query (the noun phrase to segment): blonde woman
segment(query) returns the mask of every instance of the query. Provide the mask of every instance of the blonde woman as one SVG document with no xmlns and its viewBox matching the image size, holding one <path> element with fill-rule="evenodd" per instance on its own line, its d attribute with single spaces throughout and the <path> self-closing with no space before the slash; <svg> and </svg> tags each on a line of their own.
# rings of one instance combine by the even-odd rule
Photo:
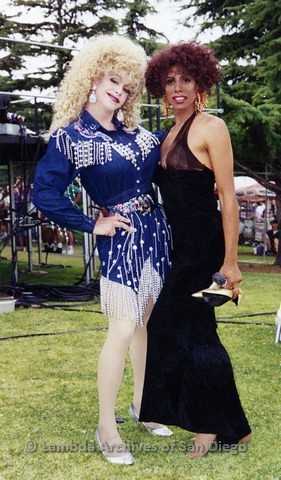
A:
<svg viewBox="0 0 281 480">
<path fill-rule="evenodd" d="M 170 267 L 170 231 L 162 207 L 158 205 L 152 186 L 152 178 L 156 168 L 160 153 L 158 141 L 151 133 L 139 125 L 139 101 L 143 91 L 146 56 L 144 50 L 129 39 L 114 35 L 94 37 L 72 60 L 58 93 L 47 152 L 38 164 L 34 187 L 34 204 L 50 219 L 62 227 L 96 234 L 102 273 L 100 284 L 102 309 L 109 319 L 108 335 L 101 352 L 98 368 L 99 422 L 96 439 L 106 459 L 114 464 L 132 464 L 134 459 L 118 433 L 115 417 L 115 404 L 123 373 L 126 354 L 129 348 L 134 374 L 134 396 L 129 413 L 137 423 L 142 393 L 146 352 L 146 324 Z M 66 188 L 78 174 L 85 189 L 100 210 L 99 219 L 90 218 L 77 209 L 64 195 Z M 172 435 L 171 431 L 162 424 L 143 424 L 151 435 Z"/>
</svg>

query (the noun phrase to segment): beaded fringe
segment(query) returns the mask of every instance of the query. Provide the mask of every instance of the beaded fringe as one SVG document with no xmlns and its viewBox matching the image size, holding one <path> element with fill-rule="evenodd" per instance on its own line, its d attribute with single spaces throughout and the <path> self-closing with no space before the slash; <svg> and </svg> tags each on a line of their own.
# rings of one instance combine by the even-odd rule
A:
<svg viewBox="0 0 281 480">
<path fill-rule="evenodd" d="M 85 139 L 79 140 L 75 143 L 69 134 L 68 135 L 64 129 L 60 128 L 51 136 L 56 137 L 56 148 L 65 155 L 73 163 L 77 169 L 94 165 L 99 164 L 103 165 L 112 161 L 113 154 L 113 150 L 125 159 L 133 164 L 137 169 L 137 160 L 135 152 L 130 144 L 126 145 L 115 142 L 117 141 L 112 142 L 111 138 L 98 131 L 93 133 L 89 139 Z M 141 127 L 139 127 L 138 132 L 135 137 L 135 141 L 140 148 L 142 162 L 147 157 L 155 145 L 159 143 L 158 139 L 155 137 L 148 131 Z"/>
<path fill-rule="evenodd" d="M 128 286 L 114 282 L 102 276 L 100 281 L 101 299 L 101 307 L 102 311 L 106 316 L 120 320 L 130 320 L 143 327 L 143 318 L 149 299 L 151 297 L 154 305 L 163 286 L 163 280 L 153 267 L 149 258 L 145 263 L 140 277 L 138 293 Z"/>
</svg>

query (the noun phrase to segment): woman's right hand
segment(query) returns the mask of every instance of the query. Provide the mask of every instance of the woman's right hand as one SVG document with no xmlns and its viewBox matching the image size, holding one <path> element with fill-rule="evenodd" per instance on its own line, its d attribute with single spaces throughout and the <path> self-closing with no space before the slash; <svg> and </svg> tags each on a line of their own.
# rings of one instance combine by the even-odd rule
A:
<svg viewBox="0 0 281 480">
<path fill-rule="evenodd" d="M 128 218 L 124 217 L 119 214 L 114 215 L 105 217 L 101 211 L 94 227 L 93 234 L 97 235 L 114 236 L 116 232 L 116 228 L 121 228 L 131 233 L 135 230 L 129 225 L 130 221 Z"/>
</svg>

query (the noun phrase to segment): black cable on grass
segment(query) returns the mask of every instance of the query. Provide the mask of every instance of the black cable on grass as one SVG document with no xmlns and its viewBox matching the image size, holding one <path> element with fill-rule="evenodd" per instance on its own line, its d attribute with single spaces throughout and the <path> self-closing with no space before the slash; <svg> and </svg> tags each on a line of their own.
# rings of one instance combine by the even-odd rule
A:
<svg viewBox="0 0 281 480">
<path fill-rule="evenodd" d="M 13 286 L 8 285 L 0 286 L 0 292 L 7 296 L 13 296 L 16 300 L 16 307 L 22 306 L 27 307 L 41 306 L 41 308 L 51 308 L 51 306 L 47 305 L 45 301 L 60 301 L 64 303 L 71 302 L 84 302 L 96 299 L 98 300 L 100 296 L 99 280 L 94 281 L 85 287 L 74 286 L 52 285 L 32 284 Z M 55 308 L 59 308 L 57 304 Z"/>
<path fill-rule="evenodd" d="M 221 320 L 217 319 L 217 323 L 233 324 L 237 324 L 237 325 L 241 324 L 246 325 L 261 325 L 270 326 L 274 326 L 274 324 L 273 323 L 265 322 L 253 322 L 239 321 Z M 234 316 L 233 318 L 235 318 Z"/>
<path fill-rule="evenodd" d="M 276 315 L 276 311 L 272 312 L 263 312 L 259 313 L 247 314 L 235 316 L 228 316 L 218 317 L 216 318 L 225 319 L 237 318 L 250 317 L 257 316 L 272 315 L 272 314 Z"/>
<path fill-rule="evenodd" d="M 48 336 L 61 335 L 75 333 L 81 333 L 89 331 L 94 331 L 105 330 L 109 328 L 106 326 L 101 326 L 103 327 L 99 327 L 84 329 L 79 329 L 67 331 L 51 332 L 43 332 L 27 334 L 23 334 L 5 337 L 0 338 L 0 341 L 9 340 L 19 339 L 24 338 L 30 338 L 40 336 Z"/>
<path fill-rule="evenodd" d="M 261 312 L 263 313 L 258 313 L 248 314 L 236 316 L 229 316 L 217 317 L 216 320 L 219 323 L 225 323 L 240 324 L 255 325 L 259 325 L 274 326 L 274 324 L 273 323 L 265 322 L 257 322 L 235 321 L 231 321 L 231 319 L 240 318 L 245 318 L 257 316 L 276 315 L 276 312 Z"/>
<path fill-rule="evenodd" d="M 84 312 L 89 313 L 97 313 L 101 314 L 104 313 L 100 310 L 92 310 L 84 309 L 84 307 L 85 303 L 71 304 L 72 305 L 52 304 L 50 305 L 46 303 L 41 303 L 39 304 L 29 304 L 26 306 L 33 308 L 43 308 L 66 311 L 72 311 L 84 313 Z M 72 308 L 74 307 L 81 307 L 79 308 Z"/>
<path fill-rule="evenodd" d="M 88 301 L 98 296 L 98 290 L 90 290 L 90 288 L 81 287 L 77 286 L 49 285 L 43 285 L 29 284 L 25 285 L 24 289 L 20 294 L 26 295 L 34 293 L 38 295 L 39 297 L 53 301 L 73 302 L 74 301 Z"/>
<path fill-rule="evenodd" d="M 74 308 L 69 307 L 65 306 L 63 307 L 60 305 L 50 305 L 43 303 L 37 303 L 33 300 L 27 301 L 26 302 L 22 300 L 18 306 L 23 306 L 29 308 L 33 308 L 38 309 L 42 308 L 51 309 L 59 311 L 79 312 L 82 313 L 95 313 L 102 314 L 103 312 L 99 310 L 90 310 Z"/>
<path fill-rule="evenodd" d="M 89 331 L 92 331 L 105 330 L 109 328 L 107 326 L 103 326 L 101 327 L 90 328 L 84 329 L 79 329 L 67 331 L 53 332 L 36 333 L 16 335 L 14 336 L 4 337 L 0 338 L 0 341 L 9 340 L 19 339 L 24 338 L 29 338 L 39 336 L 50 336 L 67 334 L 76 333 L 81 333 Z M 269 326 L 272 327 L 275 325 L 271 323 L 261 322 L 248 322 L 232 321 L 216 320 L 222 323 L 239 325 L 240 324 Z M 83 310 L 75 310 L 82 313 L 85 311 Z M 101 312 L 93 312 L 96 313 L 103 313 Z M 263 315 L 262 313 L 260 314 L 256 314 L 259 315 Z M 232 318 L 236 318 L 234 317 L 229 317 Z"/>
</svg>

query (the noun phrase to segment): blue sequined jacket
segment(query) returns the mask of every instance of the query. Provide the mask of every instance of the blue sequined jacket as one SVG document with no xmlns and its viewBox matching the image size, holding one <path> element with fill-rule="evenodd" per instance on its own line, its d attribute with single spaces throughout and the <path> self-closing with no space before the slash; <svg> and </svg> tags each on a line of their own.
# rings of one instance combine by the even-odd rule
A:
<svg viewBox="0 0 281 480">
<path fill-rule="evenodd" d="M 147 192 L 152 188 L 152 179 L 160 154 L 159 140 L 141 125 L 132 131 L 127 131 L 122 124 L 114 118 L 113 120 L 117 129 L 109 131 L 104 128 L 92 117 L 88 111 L 84 110 L 80 117 L 69 125 L 54 132 L 50 138 L 46 153 L 38 164 L 34 182 L 33 203 L 45 216 L 62 227 L 92 233 L 95 225 L 95 220 L 83 214 L 64 194 L 67 188 L 78 174 L 80 175 L 81 183 L 95 204 L 102 206 L 112 205 L 125 202 L 131 198 Z"/>
</svg>

